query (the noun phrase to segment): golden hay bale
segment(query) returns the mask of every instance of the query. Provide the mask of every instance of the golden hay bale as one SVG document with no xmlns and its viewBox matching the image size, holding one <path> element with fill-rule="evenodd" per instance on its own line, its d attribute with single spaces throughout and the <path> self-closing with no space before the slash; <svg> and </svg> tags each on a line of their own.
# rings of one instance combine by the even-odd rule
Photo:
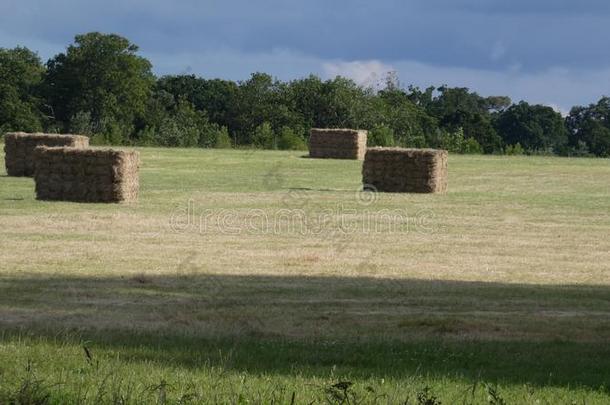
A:
<svg viewBox="0 0 610 405">
<path fill-rule="evenodd" d="M 366 153 L 363 168 L 363 184 L 383 192 L 440 193 L 447 191 L 448 163 L 448 152 L 444 150 L 426 149 L 380 148 L 369 148 Z"/>
<path fill-rule="evenodd" d="M 38 146 L 65 146 L 79 148 L 84 148 L 89 146 L 89 137 L 78 135 L 64 135 L 54 134 L 32 133 L 16 132 L 18 133 L 7 133 L 4 138 L 5 142 L 5 165 L 8 176 L 25 176 L 30 177 L 34 175 L 34 149 Z"/>
<path fill-rule="evenodd" d="M 314 129 L 310 131 L 309 146 L 310 157 L 315 158 L 352 159 L 363 160 L 366 151 L 367 137 L 368 133 L 364 130 L 340 129 Z"/>
<path fill-rule="evenodd" d="M 84 202 L 132 202 L 137 201 L 139 189 L 139 153 L 135 151 L 120 151 L 109 149 L 86 149 L 66 147 L 51 147 L 39 146 L 34 151 L 36 195 L 38 200 L 58 200 Z"/>
</svg>

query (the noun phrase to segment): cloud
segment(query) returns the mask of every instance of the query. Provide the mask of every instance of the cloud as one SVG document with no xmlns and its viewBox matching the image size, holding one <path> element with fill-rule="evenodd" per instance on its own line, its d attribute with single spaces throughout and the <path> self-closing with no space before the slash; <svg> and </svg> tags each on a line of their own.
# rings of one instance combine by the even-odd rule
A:
<svg viewBox="0 0 610 405">
<path fill-rule="evenodd" d="M 331 79 L 338 75 L 350 78 L 360 85 L 378 87 L 388 72 L 396 72 L 403 86 L 411 84 L 421 87 L 446 85 L 460 87 L 468 87 L 484 96 L 497 95 L 508 95 L 516 102 L 523 100 L 530 102 L 548 105 L 565 114 L 574 106 L 595 102 L 610 90 L 610 66 L 597 69 L 570 69 L 557 67 L 535 72 L 524 71 L 517 65 L 509 65 L 501 70 L 477 69 L 435 65 L 412 60 L 400 60 L 388 62 L 377 60 L 329 60 L 285 49 L 277 49 L 270 52 L 242 53 L 228 48 L 199 53 L 146 54 L 152 61 L 157 74 L 196 74 L 208 78 L 223 78 L 235 80 L 246 80 L 252 72 L 263 71 L 283 80 L 289 80 L 315 74 L 325 79 Z"/>
<path fill-rule="evenodd" d="M 497 41 L 493 46 L 491 52 L 490 57 L 492 61 L 498 61 L 504 57 L 507 53 L 507 48 L 505 44 L 501 41 Z"/>
<path fill-rule="evenodd" d="M 322 64 L 322 70 L 323 76 L 332 78 L 337 76 L 341 76 L 351 78 L 358 84 L 367 87 L 379 87 L 386 75 L 395 70 L 392 66 L 376 60 L 368 61 L 336 62 L 326 62 Z"/>
<path fill-rule="evenodd" d="M 497 95 L 508 95 L 516 102 L 523 100 L 531 103 L 548 105 L 564 115 L 568 114 L 572 106 L 592 103 L 608 93 L 610 86 L 610 67 L 584 70 L 580 69 L 552 68 L 537 72 L 524 72 L 517 66 L 510 66 L 500 71 L 439 66 L 409 60 L 395 61 L 389 64 L 374 60 L 367 61 L 333 62 L 323 63 L 322 75 L 328 77 L 339 75 L 351 78 L 359 84 L 369 85 L 384 77 L 387 72 L 396 71 L 401 82 L 407 85 L 411 84 L 421 87 L 448 85 L 454 87 L 468 87 L 484 96 Z"/>
<path fill-rule="evenodd" d="M 373 2 L 366 0 L 262 0 L 254 2 L 245 0 L 111 0 L 103 2 L 91 0 L 1 0 L 0 5 L 0 47 L 23 45 L 39 51 L 42 58 L 46 59 L 64 50 L 76 34 L 94 31 L 118 33 L 140 46 L 141 52 L 152 60 L 156 73 L 194 73 L 209 77 L 221 77 L 234 80 L 247 78 L 252 71 L 265 71 L 285 80 L 305 76 L 312 72 L 327 77 L 343 74 L 362 84 L 373 83 L 391 70 L 396 70 L 402 82 L 420 85 L 441 84 L 470 87 L 484 94 L 507 94 L 513 98 L 555 105 L 564 110 L 572 105 L 593 102 L 609 88 L 610 53 L 602 52 L 610 35 L 610 2 L 603 0 L 566 1 L 538 0 L 491 1 L 487 0 L 380 0 Z"/>
<path fill-rule="evenodd" d="M 544 70 L 554 66 L 565 66 L 571 68 L 592 68 L 601 64 L 610 65 L 610 53 L 598 51 L 607 48 L 606 39 L 610 34 L 610 2 L 600 0 L 568 1 L 545 0 L 529 1 L 450 0 L 424 1 L 379 0 L 375 2 L 360 0 L 262 0 L 254 2 L 245 0 L 179 0 L 172 2 L 161 0 L 108 0 L 104 2 L 89 0 L 26 1 L 4 0 L 0 4 L 0 40 L 10 36 L 67 45 L 75 34 L 96 30 L 123 34 L 149 52 L 206 52 L 212 49 L 228 48 L 238 52 L 263 53 L 286 49 L 328 60 L 379 60 L 383 62 L 408 59 L 436 65 L 484 69 L 501 69 L 504 63 L 519 63 L 528 71 Z M 510 61 L 502 51 L 502 47 L 510 51 Z"/>
<path fill-rule="evenodd" d="M 486 96 L 493 95 L 508 95 L 516 102 L 523 100 L 533 103 L 537 103 L 552 106 L 565 114 L 572 106 L 586 104 L 596 101 L 601 97 L 607 94 L 610 87 L 610 67 L 601 67 L 597 69 L 570 69 L 558 67 L 552 67 L 538 72 L 527 72 L 510 66 L 502 70 L 492 70 L 461 68 L 437 66 L 414 61 L 400 61 L 392 63 L 400 78 L 402 83 L 413 84 L 423 87 L 446 84 L 450 86 L 468 87 Z"/>
</svg>

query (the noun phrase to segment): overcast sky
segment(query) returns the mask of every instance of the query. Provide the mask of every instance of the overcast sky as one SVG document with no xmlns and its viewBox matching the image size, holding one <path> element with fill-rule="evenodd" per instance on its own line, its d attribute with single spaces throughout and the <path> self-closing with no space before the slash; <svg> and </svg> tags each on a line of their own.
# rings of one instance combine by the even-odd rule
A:
<svg viewBox="0 0 610 405">
<path fill-rule="evenodd" d="M 467 86 L 484 95 L 509 95 L 515 101 L 521 100 L 552 105 L 566 112 L 573 105 L 593 102 L 610 93 L 610 0 L 319 0 L 52 0 L 0 0 L 0 47 L 23 45 L 37 51 L 44 60 L 65 49 L 76 34 L 92 31 L 121 34 L 140 46 L 141 53 L 152 61 L 156 74 L 192 73 L 208 78 L 246 79 L 253 71 L 265 71 L 281 79 L 299 78 L 314 73 L 326 78 L 344 74 L 365 85 L 375 83 L 389 71 L 396 71 L 403 84 Z"/>
</svg>

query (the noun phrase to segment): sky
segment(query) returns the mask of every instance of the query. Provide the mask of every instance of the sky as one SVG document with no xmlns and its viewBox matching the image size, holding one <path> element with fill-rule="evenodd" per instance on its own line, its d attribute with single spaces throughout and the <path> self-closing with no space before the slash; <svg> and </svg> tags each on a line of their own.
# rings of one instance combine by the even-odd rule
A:
<svg viewBox="0 0 610 405">
<path fill-rule="evenodd" d="M 404 86 L 411 84 L 422 87 L 443 85 L 468 87 L 482 95 L 508 95 L 516 102 L 521 100 L 549 105 L 566 114 L 572 106 L 589 104 L 610 93 L 610 1 L 606 0 L 292 0 L 52 0 L 0 0 L 0 47 L 26 46 L 38 52 L 43 61 L 65 50 L 76 34 L 97 31 L 123 35 L 140 47 L 140 53 L 152 62 L 156 74 L 194 74 L 207 78 L 245 80 L 255 71 L 267 72 L 282 80 L 298 79 L 313 73 L 325 78 L 347 76 L 364 85 L 377 85 L 389 71 L 395 72 Z"/>
</svg>

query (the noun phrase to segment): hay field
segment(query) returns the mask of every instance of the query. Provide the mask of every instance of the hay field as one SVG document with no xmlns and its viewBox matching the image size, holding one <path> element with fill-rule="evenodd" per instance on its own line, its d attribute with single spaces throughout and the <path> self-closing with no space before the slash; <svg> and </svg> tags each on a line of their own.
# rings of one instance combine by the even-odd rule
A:
<svg viewBox="0 0 610 405">
<path fill-rule="evenodd" d="M 122 396 L 124 404 L 156 400 L 235 403 L 288 403 L 333 402 L 347 392 L 353 403 L 416 401 L 425 391 L 446 403 L 487 403 L 494 392 L 511 403 L 533 402 L 550 403 L 608 403 L 610 374 L 610 167 L 608 160 L 535 157 L 449 156 L 449 192 L 445 195 L 378 194 L 360 193 L 361 161 L 307 159 L 297 152 L 191 150 L 142 148 L 139 203 L 128 205 L 85 204 L 35 201 L 33 179 L 7 177 L 0 162 L 0 402 L 21 395 L 39 395 L 96 403 Z M 331 386 L 342 380 L 354 383 L 346 392 Z"/>
</svg>

